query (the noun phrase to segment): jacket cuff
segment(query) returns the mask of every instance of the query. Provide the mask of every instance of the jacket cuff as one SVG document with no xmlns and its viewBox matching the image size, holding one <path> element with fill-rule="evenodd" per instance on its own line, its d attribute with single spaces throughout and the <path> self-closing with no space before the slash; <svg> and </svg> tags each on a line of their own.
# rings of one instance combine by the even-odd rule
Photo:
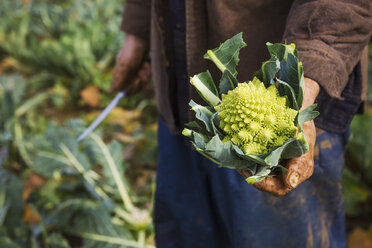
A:
<svg viewBox="0 0 372 248">
<path fill-rule="evenodd" d="M 287 18 L 286 28 L 283 37 L 284 41 L 295 43 L 299 52 L 299 56 L 304 66 L 304 75 L 316 81 L 329 96 L 336 98 L 342 98 L 341 94 L 347 83 L 349 76 L 360 59 L 363 49 L 368 42 L 372 32 L 372 0 L 294 0 L 289 14 Z"/>
<path fill-rule="evenodd" d="M 345 62 L 341 57 L 339 52 L 335 50 L 330 46 L 319 40 L 290 40 L 289 38 L 288 42 L 297 44 L 295 45 L 299 53 L 299 59 L 303 64 L 304 72 L 304 76 L 317 82 L 326 92 L 330 96 L 335 98 L 342 99 L 341 94 L 347 83 L 349 77 Z"/>
<path fill-rule="evenodd" d="M 122 20 L 120 28 L 122 31 L 138 36 L 144 40 L 149 41 L 150 37 L 150 33 L 151 11 L 151 0 L 126 0 L 124 11 L 122 16 Z"/>
</svg>

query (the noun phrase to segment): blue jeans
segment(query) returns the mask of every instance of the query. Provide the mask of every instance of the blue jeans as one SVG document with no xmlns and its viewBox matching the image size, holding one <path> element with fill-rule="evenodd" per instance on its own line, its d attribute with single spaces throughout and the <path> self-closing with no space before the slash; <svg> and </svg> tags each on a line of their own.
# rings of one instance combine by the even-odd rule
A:
<svg viewBox="0 0 372 248">
<path fill-rule="evenodd" d="M 165 125 L 160 120 L 158 129 L 159 155 L 155 201 L 155 230 L 157 247 L 162 248 L 226 248 L 230 247 L 239 248 L 252 248 L 275 247 L 296 248 L 309 247 L 324 248 L 328 247 L 341 248 L 345 247 L 345 232 L 344 209 L 341 181 L 344 164 L 343 151 L 347 138 L 347 134 L 341 134 L 322 133 L 317 138 L 315 155 L 316 159 L 314 173 L 312 177 L 300 185 L 297 189 L 282 197 L 278 198 L 257 190 L 252 186 L 246 183 L 240 174 L 233 170 L 220 168 L 193 150 L 185 142 L 184 137 L 171 135 Z"/>
</svg>

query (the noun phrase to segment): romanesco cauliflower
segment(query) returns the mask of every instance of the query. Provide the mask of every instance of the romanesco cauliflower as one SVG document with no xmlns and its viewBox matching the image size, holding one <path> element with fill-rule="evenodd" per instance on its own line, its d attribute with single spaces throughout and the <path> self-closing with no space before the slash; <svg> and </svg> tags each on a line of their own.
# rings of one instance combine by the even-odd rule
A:
<svg viewBox="0 0 372 248">
<path fill-rule="evenodd" d="M 301 110 L 304 94 L 304 75 L 302 63 L 298 59 L 298 53 L 294 44 L 266 43 L 271 58 L 263 63 L 261 68 L 255 72 L 253 80 L 248 82 L 238 83 L 237 70 L 240 49 L 246 46 L 242 38 L 242 33 L 239 33 L 216 48 L 208 51 L 203 57 L 210 60 L 220 69 L 222 73 L 217 90 L 214 79 L 208 70 L 193 76 L 190 81 L 200 96 L 208 105 L 204 106 L 191 100 L 189 104 L 195 113 L 196 121 L 192 121 L 186 124 L 187 128 L 183 129 L 183 135 L 190 137 L 193 147 L 201 154 L 219 166 L 232 169 L 247 170 L 252 175 L 245 180 L 251 184 L 258 182 L 269 176 L 275 176 L 279 168 L 285 171 L 285 167 L 281 165 L 283 159 L 289 159 L 301 156 L 310 150 L 306 140 L 302 126 L 304 122 L 313 120 L 319 113 L 315 110 L 316 104 Z"/>
<path fill-rule="evenodd" d="M 259 79 L 255 78 L 248 83 L 239 83 L 237 87 L 226 94 L 222 94 L 222 103 L 218 105 L 214 108 L 220 111 L 218 114 L 220 121 L 220 127 L 226 134 L 223 140 L 224 143 L 230 141 L 237 146 L 246 154 L 263 154 L 269 152 L 273 147 L 282 145 L 287 139 L 296 138 L 297 128 L 293 123 L 298 112 L 288 107 L 287 98 L 279 96 L 277 88 L 273 85 L 267 88 L 264 85 Z"/>
</svg>

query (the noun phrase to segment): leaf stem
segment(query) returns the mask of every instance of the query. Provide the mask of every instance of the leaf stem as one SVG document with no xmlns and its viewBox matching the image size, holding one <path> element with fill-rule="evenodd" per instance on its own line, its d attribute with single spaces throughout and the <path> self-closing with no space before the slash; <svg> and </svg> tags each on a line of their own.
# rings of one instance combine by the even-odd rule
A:
<svg viewBox="0 0 372 248">
<path fill-rule="evenodd" d="M 15 138 L 15 142 L 17 147 L 18 147 L 20 154 L 22 157 L 27 166 L 30 167 L 32 164 L 32 162 L 30 158 L 24 145 L 23 134 L 21 126 L 19 122 L 17 121 L 16 120 L 14 126 Z"/>
<path fill-rule="evenodd" d="M 145 234 L 145 230 L 140 230 L 138 236 L 138 243 L 139 247 L 144 248 L 146 247 L 145 238 L 146 238 Z"/>
<path fill-rule="evenodd" d="M 107 194 L 99 187 L 95 185 L 94 180 L 90 177 L 88 176 L 86 171 L 83 166 L 72 153 L 67 147 L 66 145 L 62 143 L 60 146 L 60 147 L 62 151 L 70 161 L 72 164 L 76 169 L 84 178 L 95 190 L 96 192 L 101 198 L 106 199 L 108 198 Z"/>
<path fill-rule="evenodd" d="M 41 103 L 49 97 L 50 97 L 50 93 L 46 92 L 43 92 L 33 97 L 25 102 L 20 106 L 16 109 L 15 114 L 16 117 L 19 117 L 26 113 L 27 113 L 27 111 Z"/>
<path fill-rule="evenodd" d="M 134 241 L 121 238 L 108 236 L 92 233 L 79 232 L 77 234 L 84 238 L 88 239 L 92 239 L 92 240 L 104 242 L 112 244 L 122 245 L 132 247 L 139 248 L 143 248 L 143 246 L 141 246 L 136 242 Z M 155 248 L 155 247 L 151 245 L 147 245 L 144 247 L 149 248 Z"/>
<path fill-rule="evenodd" d="M 212 107 L 218 105 L 221 101 L 211 90 L 207 88 L 197 75 L 193 77 L 192 77 L 190 81 L 193 86 L 198 90 L 205 99 Z"/>
<path fill-rule="evenodd" d="M 224 72 L 226 70 L 226 66 L 218 59 L 212 50 L 208 50 L 207 53 L 210 57 L 211 59 L 222 72 Z"/>
<path fill-rule="evenodd" d="M 109 168 L 113 176 L 115 183 L 117 186 L 121 197 L 125 208 L 130 212 L 134 209 L 134 206 L 131 200 L 122 180 L 121 180 L 119 171 L 114 161 L 112 156 L 107 147 L 100 138 L 99 136 L 93 133 L 90 133 L 90 137 L 95 141 L 102 151 L 109 166 Z"/>
</svg>

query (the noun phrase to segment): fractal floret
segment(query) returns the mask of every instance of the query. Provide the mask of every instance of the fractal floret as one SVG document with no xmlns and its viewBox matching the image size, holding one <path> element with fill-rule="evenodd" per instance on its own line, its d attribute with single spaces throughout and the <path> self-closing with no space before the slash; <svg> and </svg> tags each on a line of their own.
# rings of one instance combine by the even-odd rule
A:
<svg viewBox="0 0 372 248">
<path fill-rule="evenodd" d="M 223 43 L 217 48 L 207 51 L 204 58 L 211 60 L 222 72 L 218 90 L 209 71 L 200 73 L 192 77 L 190 81 L 198 93 L 209 106 L 205 106 L 195 103 L 192 99 L 189 104 L 195 113 L 196 120 L 186 124 L 183 134 L 191 139 L 192 144 L 196 150 L 219 166 L 234 169 L 247 170 L 252 175 L 245 180 L 249 183 L 255 183 L 271 175 L 280 169 L 285 170 L 281 163 L 283 159 L 288 159 L 300 156 L 308 151 L 308 145 L 302 128 L 302 124 L 315 118 L 319 113 L 314 110 L 317 105 L 312 105 L 300 111 L 304 94 L 304 79 L 302 63 L 298 59 L 298 54 L 294 44 L 275 44 L 267 43 L 270 57 L 253 76 L 253 80 L 238 83 L 236 67 L 239 61 L 239 50 L 246 46 L 240 33 Z"/>
<path fill-rule="evenodd" d="M 237 87 L 226 94 L 222 94 L 222 102 L 214 108 L 219 111 L 218 116 L 220 121 L 219 126 L 226 134 L 222 142 L 230 141 L 237 146 L 246 154 L 262 154 L 266 153 L 276 146 L 281 146 L 286 140 L 296 137 L 297 129 L 294 123 L 297 112 L 287 106 L 287 98 L 279 95 L 277 88 L 272 84 L 268 89 L 259 79 L 255 78 L 250 83 L 239 83 Z"/>
</svg>

